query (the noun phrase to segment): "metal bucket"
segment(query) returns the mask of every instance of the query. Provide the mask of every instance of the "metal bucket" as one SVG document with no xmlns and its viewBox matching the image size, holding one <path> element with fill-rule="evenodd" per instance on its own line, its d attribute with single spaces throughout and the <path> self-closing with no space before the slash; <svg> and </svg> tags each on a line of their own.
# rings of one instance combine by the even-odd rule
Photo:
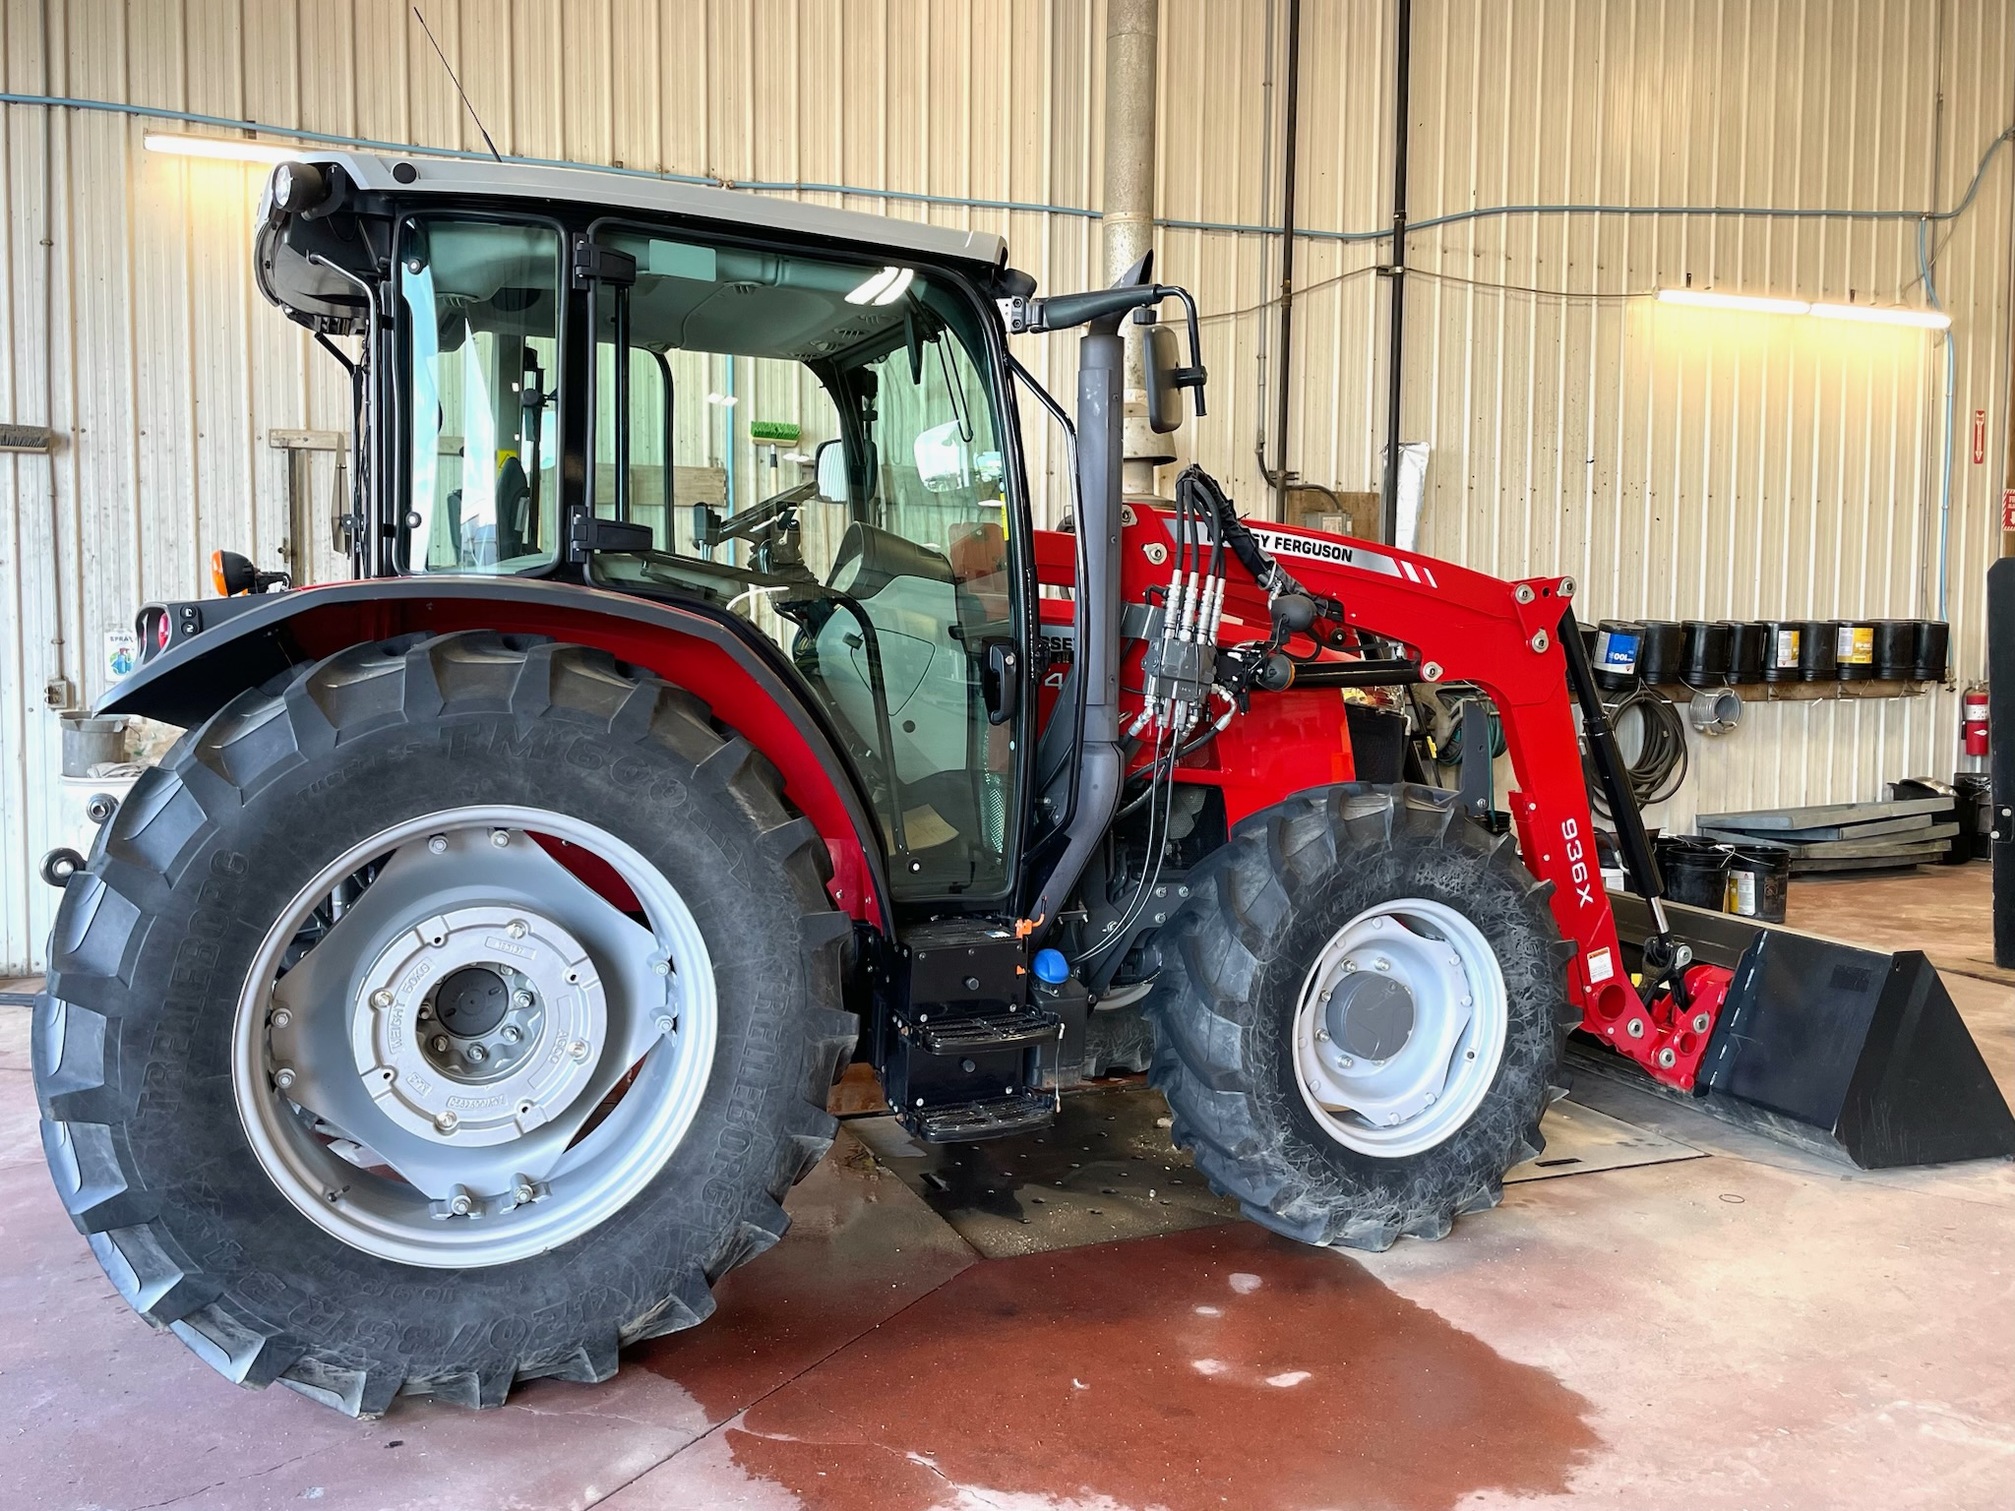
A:
<svg viewBox="0 0 2015 1511">
<path fill-rule="evenodd" d="M 65 716 L 61 720 L 61 774 L 65 777 L 88 777 L 93 766 L 122 763 L 127 759 L 124 736 L 126 721 L 118 717 Z"/>
</svg>

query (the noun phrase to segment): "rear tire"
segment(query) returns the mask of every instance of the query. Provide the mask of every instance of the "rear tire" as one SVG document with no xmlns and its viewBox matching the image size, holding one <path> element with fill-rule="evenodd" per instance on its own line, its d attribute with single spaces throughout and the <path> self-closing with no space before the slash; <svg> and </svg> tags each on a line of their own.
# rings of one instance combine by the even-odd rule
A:
<svg viewBox="0 0 2015 1511">
<path fill-rule="evenodd" d="M 1452 793 L 1354 783 L 1296 797 L 1246 822 L 1191 878 L 1191 900 L 1161 937 L 1162 973 L 1146 1008 L 1157 1033 L 1151 1079 L 1169 1101 L 1176 1144 L 1193 1150 L 1198 1168 L 1256 1222 L 1306 1243 L 1383 1250 L 1401 1235 L 1440 1239 L 1459 1214 L 1497 1205 L 1506 1171 L 1544 1148 L 1538 1120 L 1557 1089 L 1565 1034 L 1580 1017 L 1563 996 L 1564 965 L 1570 956 L 1545 903 L 1550 891 L 1524 868 L 1509 837 L 1495 837 L 1458 816 Z M 1356 921 L 1377 916 L 1402 899 L 1487 947 L 1502 982 L 1497 1038 L 1479 1037 L 1496 1069 L 1470 1087 L 1472 1105 L 1458 1124 L 1425 1127 L 1415 1144 L 1373 1153 L 1380 1130 L 1339 1112 L 1345 1136 L 1326 1126 L 1297 1065 L 1297 1024 L 1316 966 Z M 1429 1116 L 1424 1112 L 1401 1119 L 1395 1136 Z M 1452 1101 L 1459 1088 L 1459 1064 L 1445 1088 Z"/>
<path fill-rule="evenodd" d="M 473 632 L 356 647 L 227 705 L 139 781 L 61 903 L 32 1044 L 45 1150 L 66 1209 L 127 1301 L 239 1385 L 283 1384 L 353 1415 L 377 1415 L 401 1392 L 495 1407 L 522 1378 L 606 1379 L 621 1345 L 695 1324 L 712 1311 L 711 1284 L 784 1233 L 783 1195 L 827 1150 L 836 1127 L 824 1099 L 857 1029 L 839 1002 L 850 925 L 824 892 L 830 861 L 811 823 L 788 810 L 776 770 L 696 699 L 603 653 L 532 637 Z M 638 1121 L 657 1141 L 624 1164 L 618 1203 L 557 1232 L 552 1247 L 463 1269 L 451 1249 L 409 1264 L 345 1240 L 306 1216 L 248 1125 L 242 1002 L 263 1001 L 254 968 L 289 905 L 338 856 L 441 811 L 486 804 L 617 838 L 682 900 L 696 931 L 712 1033 L 683 1128 Z M 627 1082 L 613 1061 L 595 1112 L 558 1161 L 562 1168 L 617 1118 Z M 475 1220 L 511 1221 L 517 1191 L 528 1223 L 548 1196 L 525 1184 Z M 595 956 L 616 1022 L 624 962 Z M 476 835 L 521 852 L 536 825 Z M 382 1180 L 389 1161 L 357 1170 L 360 1190 Z M 500 1030 L 530 1051 L 545 1029 Z M 439 1214 L 442 1234 L 464 1232 L 471 1217 Z M 330 991 L 308 1002 L 363 1014 Z M 407 1223 L 407 1251 L 430 1230 Z M 660 1015 L 668 1043 L 686 1029 Z M 587 1038 L 558 1046 L 585 1059 Z"/>
</svg>

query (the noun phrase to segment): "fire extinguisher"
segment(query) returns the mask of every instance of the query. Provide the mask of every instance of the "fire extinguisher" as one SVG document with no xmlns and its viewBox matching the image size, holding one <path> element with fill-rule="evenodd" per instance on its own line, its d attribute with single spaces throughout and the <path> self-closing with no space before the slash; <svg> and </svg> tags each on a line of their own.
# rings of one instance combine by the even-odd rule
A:
<svg viewBox="0 0 2015 1511">
<path fill-rule="evenodd" d="M 1985 683 L 1975 683 L 1967 688 L 1962 697 L 1962 732 L 1964 753 L 1972 757 L 1985 757 L 1989 750 L 1989 692 Z"/>
</svg>

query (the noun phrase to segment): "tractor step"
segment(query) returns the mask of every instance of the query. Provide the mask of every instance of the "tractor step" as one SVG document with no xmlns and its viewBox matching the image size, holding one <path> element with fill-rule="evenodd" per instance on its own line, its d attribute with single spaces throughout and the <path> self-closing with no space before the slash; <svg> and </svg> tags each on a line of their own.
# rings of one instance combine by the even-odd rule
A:
<svg viewBox="0 0 2015 1511">
<path fill-rule="evenodd" d="M 1009 1095 L 907 1111 L 899 1119 L 913 1135 L 927 1143 L 946 1143 L 990 1139 L 1049 1126 L 1057 1108 L 1054 1094 L 1024 1091 Z"/>
<path fill-rule="evenodd" d="M 1057 1014 L 1042 1008 L 1033 1006 L 976 1016 L 938 1019 L 915 1024 L 910 1030 L 918 1046 L 931 1055 L 967 1055 L 1052 1041 L 1058 1038 L 1061 1021 Z"/>
</svg>

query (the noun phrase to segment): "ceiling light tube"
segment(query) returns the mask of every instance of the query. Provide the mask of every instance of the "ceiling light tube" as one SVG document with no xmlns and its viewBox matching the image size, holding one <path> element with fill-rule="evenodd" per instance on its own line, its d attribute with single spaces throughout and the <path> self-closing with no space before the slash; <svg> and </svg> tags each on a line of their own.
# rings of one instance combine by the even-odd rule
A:
<svg viewBox="0 0 2015 1511">
<path fill-rule="evenodd" d="M 1770 314 L 1807 314 L 1813 306 L 1802 300 L 1743 295 L 1685 289 L 1658 289 L 1656 299 L 1662 303 Z"/>
<path fill-rule="evenodd" d="M 149 132 L 142 137 L 145 150 L 171 155 L 248 163 L 275 164 L 303 157 L 304 148 L 239 139 Z"/>
<path fill-rule="evenodd" d="M 1808 311 L 1815 318 L 1940 330 L 1949 329 L 1951 322 L 1950 316 L 1942 311 L 1926 309 L 1849 305 L 1830 303 L 1813 303 Z"/>
</svg>

